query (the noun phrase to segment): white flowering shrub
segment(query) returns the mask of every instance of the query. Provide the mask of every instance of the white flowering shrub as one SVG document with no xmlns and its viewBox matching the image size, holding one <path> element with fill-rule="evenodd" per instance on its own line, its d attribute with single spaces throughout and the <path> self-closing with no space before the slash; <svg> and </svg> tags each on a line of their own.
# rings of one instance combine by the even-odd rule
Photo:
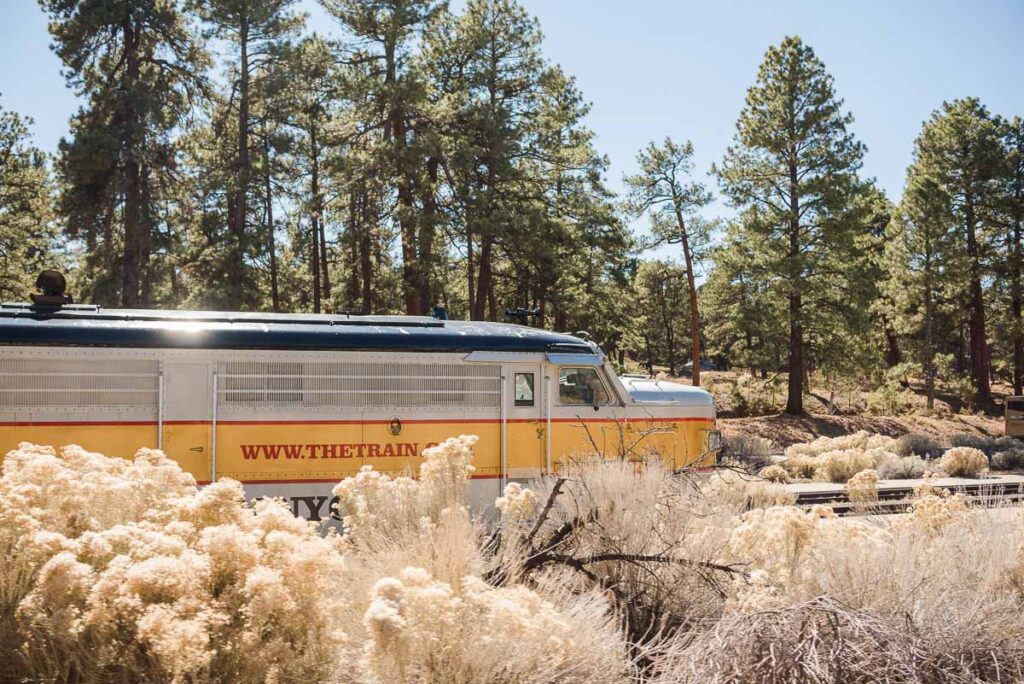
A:
<svg viewBox="0 0 1024 684">
<path fill-rule="evenodd" d="M 854 448 L 846 450 L 827 452 L 818 457 L 820 464 L 815 473 L 815 480 L 836 483 L 844 483 L 858 473 L 865 470 L 874 470 L 882 460 L 895 455 L 880 448 L 861 449 Z"/>
<path fill-rule="evenodd" d="M 791 445 L 785 451 L 786 456 L 791 458 L 801 456 L 819 457 L 830 452 L 854 450 L 868 450 L 879 449 L 892 452 L 896 449 L 896 439 L 882 435 L 873 434 L 863 430 L 853 434 L 834 437 L 821 437 L 811 442 Z"/>
<path fill-rule="evenodd" d="M 867 469 L 857 473 L 847 481 L 846 487 L 849 501 L 854 504 L 868 504 L 877 502 L 878 498 L 878 489 L 879 475 L 875 470 Z"/>
<path fill-rule="evenodd" d="M 790 480 L 789 474 L 785 468 L 777 464 L 773 464 L 760 470 L 758 474 L 762 479 L 773 482 L 784 484 L 788 483 Z"/>
<path fill-rule="evenodd" d="M 536 512 L 538 503 L 536 495 L 533 490 L 518 483 L 514 482 L 506 485 L 504 495 L 495 500 L 495 506 L 505 520 L 512 521 L 518 521 L 529 520 Z"/>
<path fill-rule="evenodd" d="M 983 451 L 970 447 L 954 447 L 945 452 L 939 462 L 939 468 L 948 475 L 973 478 L 980 476 L 988 467 L 988 459 Z"/>
<path fill-rule="evenodd" d="M 476 682 L 623 681 L 632 671 L 624 635 L 605 595 L 538 579 L 532 586 L 493 587 L 480 577 L 482 548 L 476 525 L 461 503 L 475 438 L 463 436 L 431 449 L 417 479 L 384 477 L 367 470 L 340 488 L 349 527 L 345 537 L 320 533 L 315 525 L 295 517 L 280 501 L 266 500 L 246 505 L 240 484 L 226 479 L 202 488 L 159 451 L 143 450 L 132 460 L 109 458 L 69 446 L 60 451 L 26 444 L 6 457 L 0 486 L 0 659 L 3 678 L 27 681 L 275 682 L 279 681 Z M 512 489 L 509 511 L 528 516 L 530 494 Z M 378 533 L 390 543 L 370 543 Z"/>
<path fill-rule="evenodd" d="M 821 464 L 821 460 L 816 456 L 797 455 L 793 456 L 789 456 L 779 464 L 794 478 L 799 479 L 813 479 L 817 471 Z"/>
<path fill-rule="evenodd" d="M 952 494 L 947 490 L 940 490 L 934 493 L 922 488 L 920 493 L 915 496 L 907 516 L 896 521 L 896 525 L 905 528 L 911 529 L 928 537 L 933 537 L 942 532 L 949 526 L 966 522 L 969 511 L 966 500 L 961 494 Z"/>
<path fill-rule="evenodd" d="M 336 536 L 322 536 L 278 502 L 268 501 L 245 505 L 240 484 L 226 480 L 197 491 L 193 479 L 159 451 L 141 450 L 132 461 L 106 457 L 72 446 L 56 451 L 26 444 L 6 457 L 0 482 L 0 545 L 5 562 L 1 571 L 4 662 L 32 679 L 81 679 L 91 681 L 120 677 L 136 681 L 190 681 L 196 678 L 239 682 L 272 680 L 284 673 L 314 680 L 328 676 L 345 634 L 334 625 L 333 615 L 342 608 L 346 598 L 337 591 L 336 578 L 346 571 Z"/>
<path fill-rule="evenodd" d="M 762 508 L 770 506 L 791 505 L 796 502 L 796 495 L 788 490 L 783 483 L 770 477 L 756 477 L 726 469 L 717 471 L 711 475 L 704 490 L 715 502 L 738 512 L 744 511 L 750 508 Z M 777 466 L 769 466 L 766 470 Z"/>
<path fill-rule="evenodd" d="M 496 588 L 475 577 L 466 577 L 457 587 L 435 580 L 425 569 L 405 568 L 397 578 L 382 578 L 371 588 L 371 602 L 362 619 L 370 635 L 365 658 L 373 680 L 381 682 L 482 682 L 501 681 L 532 682 L 624 682 L 628 672 L 625 644 L 617 634 L 617 625 L 605 602 L 593 595 L 581 596 L 571 615 L 525 587 Z"/>
<path fill-rule="evenodd" d="M 605 596 L 584 591 L 567 592 L 562 588 L 535 581 L 530 588 L 512 583 L 500 588 L 484 582 L 486 541 L 462 500 L 470 474 L 476 437 L 462 435 L 425 450 L 418 480 L 407 476 L 392 477 L 367 468 L 335 487 L 346 527 L 347 592 L 370 600 L 362 615 L 345 614 L 344 621 L 363 651 L 351 657 L 359 666 L 345 675 L 374 682 L 620 681 L 629 668 L 624 637 Z M 497 503 L 503 521 L 520 531 L 537 506 L 534 491 L 511 482 Z"/>
</svg>

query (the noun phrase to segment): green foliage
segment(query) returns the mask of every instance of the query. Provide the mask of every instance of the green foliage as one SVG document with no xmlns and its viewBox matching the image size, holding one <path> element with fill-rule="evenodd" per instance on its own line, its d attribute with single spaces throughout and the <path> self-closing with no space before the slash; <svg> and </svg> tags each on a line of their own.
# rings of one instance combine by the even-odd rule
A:
<svg viewBox="0 0 1024 684">
<path fill-rule="evenodd" d="M 173 247 L 165 218 L 176 202 L 174 167 L 176 148 L 174 134 L 205 89 L 202 76 L 208 63 L 190 22 L 173 0 L 127 3 L 116 0 L 40 0 L 41 7 L 49 14 L 53 48 L 64 64 L 67 81 L 86 102 L 71 121 L 71 138 L 62 141 L 58 169 L 64 187 L 60 206 L 70 236 L 81 240 L 86 251 L 78 281 L 83 297 L 102 304 L 152 304 L 165 299 L 172 271 L 162 256 Z"/>
<path fill-rule="evenodd" d="M 853 118 L 842 110 L 843 102 L 835 96 L 833 80 L 811 48 L 792 36 L 767 52 L 738 121 L 734 143 L 716 169 L 724 193 L 743 214 L 734 229 L 738 241 L 751 249 L 745 271 L 763 290 L 771 289 L 783 298 L 789 333 L 790 381 L 787 412 L 802 413 L 803 380 L 806 369 L 805 346 L 831 347 L 840 332 L 847 331 L 865 297 L 863 246 L 860 239 L 867 228 L 869 203 L 864 195 L 872 190 L 858 178 L 864 148 L 847 129 Z"/>
<path fill-rule="evenodd" d="M 536 309 L 535 326 L 590 334 L 620 367 L 681 370 L 688 358 L 705 357 L 762 379 L 733 390 L 734 409 L 752 414 L 771 410 L 786 381 L 787 410 L 800 413 L 810 378 L 828 390 L 828 410 L 855 386 L 878 386 L 869 407 L 887 414 L 905 409 L 908 390 L 951 394 L 970 408 L 989 409 L 989 377 L 1010 381 L 1024 394 L 1024 123 L 991 115 L 975 98 L 945 102 L 922 127 L 901 201 L 895 206 L 860 173 L 864 149 L 850 131 L 851 119 L 822 61 L 796 36 L 768 49 L 738 119 L 733 143 L 713 171 L 735 214 L 725 222 L 704 217 L 712 194 L 695 177 L 692 144 L 665 138 L 642 149 L 620 199 L 604 184 L 609 165 L 585 124 L 590 108 L 574 79 L 546 57 L 539 24 L 516 0 L 471 0 L 454 8 L 437 0 L 321 0 L 342 32 L 336 41 L 309 34 L 295 0 L 150 0 L 41 0 L 68 83 L 83 100 L 49 176 L 46 158 L 29 143 L 26 120 L 0 110 L 0 296 L 22 299 L 36 271 L 72 254 L 72 288 L 79 298 L 106 305 L 422 314 L 440 303 L 455 317 L 500 320 L 506 307 Z M 646 247 L 679 244 L 677 264 L 640 258 Z M 631 236 L 627 221 L 646 216 L 650 237 Z M 217 63 L 206 54 L 208 40 L 216 47 Z M 56 246 L 61 228 L 69 246 Z"/>
<path fill-rule="evenodd" d="M 690 333 L 687 316 L 689 303 L 685 271 L 670 261 L 644 260 L 639 263 L 633 281 L 630 323 L 623 341 L 624 350 L 644 365 L 649 373 L 653 373 L 655 364 L 665 364 L 670 375 L 677 375 L 686 361 Z"/>
<path fill-rule="evenodd" d="M 57 240 L 58 226 L 52 204 L 53 185 L 45 155 L 32 145 L 28 128 L 32 122 L 0 107 L 0 301 L 24 301 L 27 293 L 32 290 L 34 281 L 40 270 L 47 268 L 60 268 L 63 262 Z"/>
</svg>

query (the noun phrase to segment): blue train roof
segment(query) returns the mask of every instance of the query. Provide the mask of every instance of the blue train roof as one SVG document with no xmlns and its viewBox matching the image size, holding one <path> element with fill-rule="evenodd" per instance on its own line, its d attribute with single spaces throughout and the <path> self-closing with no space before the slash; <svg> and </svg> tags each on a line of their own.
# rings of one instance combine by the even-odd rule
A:
<svg viewBox="0 0 1024 684">
<path fill-rule="evenodd" d="M 91 306 L 69 305 L 54 309 L 35 308 L 28 304 L 0 304 L 0 345 L 48 345 L 159 348 L 393 351 L 456 352 L 482 351 L 596 353 L 590 344 L 576 337 L 513 324 L 446 320 L 412 316 L 363 316 L 328 314 L 286 314 L 110 309 Z"/>
</svg>

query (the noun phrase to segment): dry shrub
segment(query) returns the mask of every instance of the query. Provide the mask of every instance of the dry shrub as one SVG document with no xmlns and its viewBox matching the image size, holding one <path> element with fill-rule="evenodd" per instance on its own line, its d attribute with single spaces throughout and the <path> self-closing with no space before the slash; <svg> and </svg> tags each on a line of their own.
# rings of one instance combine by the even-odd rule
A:
<svg viewBox="0 0 1024 684">
<path fill-rule="evenodd" d="M 463 503 L 476 437 L 462 436 L 425 450 L 419 478 L 384 476 L 368 468 L 335 487 L 347 529 L 344 541 L 351 550 L 348 558 L 347 591 L 372 599 L 362 615 L 347 617 L 356 641 L 367 644 L 359 669 L 347 673 L 351 679 L 366 677 L 375 682 L 487 682 L 503 680 L 521 682 L 620 682 L 631 668 L 623 635 L 606 599 L 581 587 L 569 593 L 562 584 L 537 582 L 532 587 L 518 586 L 497 587 L 485 581 L 491 553 L 480 526 Z M 534 493 L 515 483 L 509 485 L 500 504 L 508 517 L 520 520 L 534 508 Z"/>
<path fill-rule="evenodd" d="M 5 458 L 0 488 L 0 546 L 6 561 L 1 572 L 4 662 L 8 668 L 28 679 L 103 681 L 184 681 L 198 678 L 222 681 L 264 681 L 286 672 L 298 678 L 323 679 L 333 671 L 335 656 L 345 636 L 333 619 L 346 603 L 335 580 L 346 570 L 336 535 L 324 537 L 278 502 L 262 501 L 249 508 L 238 483 L 226 480 L 197 491 L 193 479 L 160 452 L 142 449 L 132 461 L 105 457 L 74 446 L 65 447 L 58 456 L 52 449 L 24 444 Z"/>
<path fill-rule="evenodd" d="M 1017 607 L 1024 589 L 1024 533 L 1019 512 L 967 510 L 961 498 L 929 494 L 914 502 L 911 515 L 878 519 L 833 517 L 826 511 L 806 513 L 789 507 L 745 513 L 724 550 L 722 562 L 746 562 L 749 573 L 734 580 L 726 610 L 719 620 L 662 648 L 657 681 L 672 682 L 938 682 L 1019 681 L 1024 668 L 1024 620 Z"/>
<path fill-rule="evenodd" d="M 922 458 L 915 456 L 899 457 L 890 453 L 879 462 L 877 469 L 879 477 L 884 480 L 917 479 L 924 477 L 927 470 L 927 464 Z"/>
<path fill-rule="evenodd" d="M 809 456 L 801 456 L 796 456 L 788 457 L 779 464 L 793 477 L 800 479 L 813 479 L 818 468 L 822 463 L 817 457 Z"/>
<path fill-rule="evenodd" d="M 976 478 L 988 468 L 988 460 L 985 454 L 979 449 L 968 447 L 955 447 L 945 452 L 939 462 L 939 468 L 947 474 L 953 476 Z"/>
<path fill-rule="evenodd" d="M 740 433 L 726 434 L 723 438 L 723 446 L 720 456 L 721 462 L 742 467 L 750 471 L 755 472 L 770 463 L 773 446 L 771 441 L 760 437 L 747 435 Z"/>
<path fill-rule="evenodd" d="M 867 469 L 855 474 L 846 484 L 849 501 L 854 504 L 870 504 L 878 501 L 878 487 L 879 475 L 875 470 Z"/>
<path fill-rule="evenodd" d="M 734 570 L 714 563 L 726 541 L 733 514 L 748 502 L 746 495 L 720 500 L 711 484 L 703 485 L 703 476 L 687 474 L 677 475 L 654 459 L 638 470 L 633 463 L 584 456 L 565 467 L 557 479 L 534 483 L 537 505 L 519 506 L 511 502 L 522 495 L 509 486 L 494 543 L 494 567 L 489 576 L 497 583 L 527 582 L 589 590 L 600 589 L 613 598 L 632 644 L 653 642 L 687 624 L 717 615 Z M 779 487 L 740 473 L 726 471 L 711 475 L 712 482 L 725 478 L 745 491 L 747 481 L 761 487 Z"/>
<path fill-rule="evenodd" d="M 918 456 L 925 459 L 939 458 L 943 450 L 941 446 L 929 435 L 925 433 L 915 432 L 904 434 L 904 435 L 897 439 L 893 449 L 895 454 L 902 457 Z"/>
<path fill-rule="evenodd" d="M 977 622 L 980 631 L 973 633 L 960 631 L 965 625 L 956 619 L 932 624 L 926 632 L 920 632 L 918 623 L 901 617 L 854 609 L 825 596 L 752 614 L 727 613 L 710 631 L 664 654 L 654 684 L 743 683 L 756 684 L 823 683 L 846 684 L 916 684 L 923 682 L 942 684 L 973 684 L 979 682 L 1016 682 L 1024 676 L 1024 646 Z"/>
<path fill-rule="evenodd" d="M 853 434 L 834 437 L 821 437 L 811 442 L 791 445 L 785 451 L 786 456 L 791 458 L 801 456 L 820 457 L 830 452 L 856 450 L 873 450 L 878 449 L 892 452 L 896 447 L 896 439 L 882 435 L 873 434 L 863 430 Z"/>
<path fill-rule="evenodd" d="M 198 491 L 192 478 L 159 452 L 143 449 L 132 463 L 66 447 L 58 457 L 51 449 L 26 445 L 6 458 L 0 486 L 0 655 L 6 679 L 33 681 L 275 682 L 288 681 L 618 682 L 629 676 L 632 666 L 618 621 L 601 593 L 540 578 L 531 586 L 494 587 L 481 580 L 483 548 L 479 528 L 462 503 L 475 438 L 455 438 L 427 451 L 419 479 L 382 477 L 368 470 L 338 487 L 349 527 L 346 537 L 321 533 L 276 500 L 245 504 L 240 484 L 225 479 Z M 528 496 L 520 492 L 519 511 Z"/>
<path fill-rule="evenodd" d="M 396 578 L 382 578 L 371 588 L 372 601 L 363 618 L 370 636 L 365 659 L 376 682 L 487 682 L 496 681 L 567 682 L 620 681 L 626 676 L 627 660 L 615 620 L 611 616 L 606 602 L 594 593 L 571 597 L 569 611 L 563 611 L 536 592 L 522 586 L 496 588 L 473 576 L 466 577 L 458 588 L 434 579 L 425 569 L 409 567 Z"/>
<path fill-rule="evenodd" d="M 789 474 L 785 468 L 777 464 L 773 464 L 762 469 L 758 474 L 761 478 L 771 482 L 785 484 L 789 482 L 790 480 Z"/>
<path fill-rule="evenodd" d="M 975 449 L 988 455 L 997 448 L 996 440 L 988 436 L 969 433 L 956 433 L 950 439 L 950 445 L 953 447 L 962 447 Z"/>
<path fill-rule="evenodd" d="M 815 473 L 815 479 L 820 481 L 836 483 L 845 483 L 856 474 L 864 470 L 873 470 L 886 458 L 892 454 L 879 448 L 867 449 L 861 449 L 855 448 L 841 451 L 826 452 L 819 457 L 820 464 Z"/>
<path fill-rule="evenodd" d="M 991 459 L 991 470 L 1011 470 L 1020 466 L 1024 460 L 1024 449 L 1016 447 L 994 453 Z"/>
<path fill-rule="evenodd" d="M 791 505 L 796 502 L 796 495 L 788 490 L 784 485 L 769 478 L 762 479 L 723 468 L 712 474 L 705 488 L 708 495 L 721 505 L 739 512 L 754 508 L 762 508 L 770 506 Z"/>
<path fill-rule="evenodd" d="M 848 684 L 874 684 L 881 681 L 914 683 L 913 653 L 894 647 L 891 625 L 874 616 L 851 611 L 824 597 L 809 602 L 750 613 L 729 613 L 710 630 L 677 651 L 666 654 L 651 684 L 713 683 L 788 684 L 792 682 L 829 682 Z"/>
<path fill-rule="evenodd" d="M 190 477 L 158 452 L 142 451 L 133 463 L 66 448 L 62 454 L 27 445 L 6 459 L 0 489 L 0 661 L 8 678 L 24 681 L 196 681 L 493 682 L 736 682 L 942 682 L 1021 681 L 1024 670 L 1024 519 L 1019 511 L 968 509 L 964 498 L 937 491 L 927 479 L 906 516 L 837 518 L 828 507 L 805 511 L 788 505 L 742 511 L 761 497 L 769 501 L 786 488 L 728 470 L 705 477 L 673 473 L 654 460 L 639 469 L 632 463 L 588 457 L 568 465 L 557 479 L 506 486 L 493 529 L 487 531 L 461 503 L 472 460 L 473 438 L 459 438 L 428 451 L 419 479 L 385 477 L 368 470 L 338 488 L 349 529 L 344 537 L 323 536 L 275 502 L 243 503 L 239 486 L 226 480 L 197 491 Z"/>
</svg>

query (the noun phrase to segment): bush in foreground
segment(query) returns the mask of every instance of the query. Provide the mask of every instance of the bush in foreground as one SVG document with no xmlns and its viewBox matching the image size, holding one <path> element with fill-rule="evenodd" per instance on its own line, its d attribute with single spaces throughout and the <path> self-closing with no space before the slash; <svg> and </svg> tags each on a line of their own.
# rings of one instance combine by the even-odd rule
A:
<svg viewBox="0 0 1024 684">
<path fill-rule="evenodd" d="M 364 472 L 336 487 L 349 524 L 345 535 L 323 537 L 276 502 L 243 503 L 237 484 L 223 481 L 198 492 L 191 479 L 159 453 L 144 451 L 132 463 L 67 448 L 61 454 L 28 445 L 8 457 L 0 484 L 0 552 L 0 659 L 9 678 L 25 681 L 302 681 L 430 683 L 538 682 L 892 682 L 896 683 L 1018 681 L 1024 669 L 1024 520 L 1018 510 L 980 511 L 924 482 L 906 516 L 837 518 L 830 509 L 772 505 L 777 485 L 736 472 L 675 474 L 655 459 L 642 465 L 586 455 L 542 482 L 509 484 L 498 503 L 498 519 L 487 527 L 461 504 L 471 467 L 473 438 L 458 438 L 428 451 L 418 479 Z"/>
<path fill-rule="evenodd" d="M 6 678 L 17 681 L 220 682 L 322 681 L 411 682 L 445 681 L 622 682 L 631 666 L 618 625 L 601 596 L 584 592 L 542 594 L 528 587 L 496 588 L 472 574 L 482 569 L 478 531 L 461 503 L 474 438 L 460 438 L 429 450 L 419 479 L 374 477 L 368 471 L 340 486 L 352 533 L 323 535 L 276 500 L 245 504 L 240 484 L 226 479 L 198 490 L 192 478 L 158 451 L 141 450 L 133 461 L 101 456 L 70 446 L 60 451 L 26 445 L 6 456 L 0 486 L 0 657 Z"/>
<path fill-rule="evenodd" d="M 322 537 L 278 502 L 266 501 L 246 507 L 240 484 L 225 480 L 198 491 L 192 478 L 158 451 L 141 450 L 133 461 L 104 457 L 73 446 L 56 453 L 51 449 L 26 445 L 6 456 L 0 487 L 0 553 L 6 561 L 0 574 L 3 663 L 26 678 L 62 681 L 182 681 L 199 676 L 221 681 L 261 681 L 287 672 L 300 678 L 323 679 L 332 671 L 331 657 L 346 638 L 334 616 L 344 611 L 347 598 L 337 590 L 335 578 L 346 571 L 336 536 Z"/>
</svg>

